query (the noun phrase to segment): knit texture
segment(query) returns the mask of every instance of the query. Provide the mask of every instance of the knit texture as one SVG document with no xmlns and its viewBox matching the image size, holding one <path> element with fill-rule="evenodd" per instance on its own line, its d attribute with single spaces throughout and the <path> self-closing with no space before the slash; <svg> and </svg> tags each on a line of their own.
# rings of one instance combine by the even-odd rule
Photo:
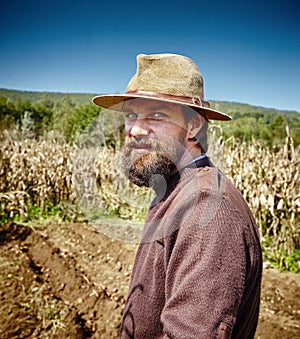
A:
<svg viewBox="0 0 300 339">
<path fill-rule="evenodd" d="M 215 167 L 201 167 L 199 168 L 186 168 L 179 174 L 170 179 L 168 192 L 161 198 L 156 200 L 149 211 L 145 224 L 143 237 L 137 252 L 127 300 L 124 311 L 120 338 L 204 338 L 253 338 L 257 324 L 259 311 L 262 258 L 257 228 L 251 213 L 241 194 Z"/>
</svg>

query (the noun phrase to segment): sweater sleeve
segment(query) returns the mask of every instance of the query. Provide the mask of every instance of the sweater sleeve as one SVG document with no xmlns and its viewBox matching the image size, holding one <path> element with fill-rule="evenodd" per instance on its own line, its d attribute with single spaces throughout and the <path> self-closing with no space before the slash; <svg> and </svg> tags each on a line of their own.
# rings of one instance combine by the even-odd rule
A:
<svg viewBox="0 0 300 339">
<path fill-rule="evenodd" d="M 171 236 L 165 243 L 165 263 L 166 271 L 165 294 L 165 305 L 161 315 L 161 320 L 163 327 L 164 338 L 231 338 L 232 330 L 236 321 L 237 311 L 242 300 L 244 291 L 247 267 L 249 259 L 249 249 L 250 237 L 246 222 L 240 213 L 226 199 L 222 199 L 210 219 L 205 221 L 201 216 L 205 203 L 206 197 L 203 193 L 192 206 L 182 206 L 174 216 L 173 222 L 178 224 L 175 241 Z"/>
</svg>

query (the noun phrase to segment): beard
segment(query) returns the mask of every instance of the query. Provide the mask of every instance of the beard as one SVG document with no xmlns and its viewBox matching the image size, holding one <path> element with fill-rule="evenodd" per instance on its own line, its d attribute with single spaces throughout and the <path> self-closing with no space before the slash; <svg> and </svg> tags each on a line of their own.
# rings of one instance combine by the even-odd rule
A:
<svg viewBox="0 0 300 339">
<path fill-rule="evenodd" d="M 123 167 L 126 175 L 130 181 L 139 186 L 153 187 L 159 184 L 162 178 L 167 181 L 174 169 L 176 169 L 176 165 L 184 153 L 184 139 L 185 135 L 182 133 L 177 140 L 175 139 L 170 139 L 167 141 L 161 141 L 145 137 L 138 141 L 134 138 L 129 139 L 125 144 L 123 158 Z M 149 149 L 149 152 L 139 154 L 134 151 L 135 148 L 142 148 Z"/>
</svg>

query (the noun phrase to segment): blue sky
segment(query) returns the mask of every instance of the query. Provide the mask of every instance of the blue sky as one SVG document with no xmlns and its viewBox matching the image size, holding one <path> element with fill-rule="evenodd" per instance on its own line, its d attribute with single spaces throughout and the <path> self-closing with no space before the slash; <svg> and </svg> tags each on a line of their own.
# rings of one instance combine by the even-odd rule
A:
<svg viewBox="0 0 300 339">
<path fill-rule="evenodd" d="M 260 106 L 300 111 L 300 5 L 297 0 L 249 1 L 202 1 L 177 1 L 121 1 L 123 2 L 84 0 L 51 0 L 0 0 L 0 88 L 59 92 L 104 93 L 123 93 L 136 68 L 136 55 L 140 53 L 148 54 L 165 52 L 182 54 L 190 57 L 197 63 L 205 81 L 205 96 L 207 100 L 219 100 L 241 102 Z"/>
</svg>

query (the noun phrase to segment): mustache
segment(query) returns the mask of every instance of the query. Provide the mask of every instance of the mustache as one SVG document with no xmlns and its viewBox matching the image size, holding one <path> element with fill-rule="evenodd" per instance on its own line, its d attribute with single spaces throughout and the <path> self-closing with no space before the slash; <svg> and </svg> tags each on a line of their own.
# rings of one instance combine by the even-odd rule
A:
<svg viewBox="0 0 300 339">
<path fill-rule="evenodd" d="M 164 150 L 166 148 L 166 144 L 160 141 L 154 139 L 148 138 L 144 138 L 140 140 L 132 139 L 130 139 L 125 142 L 125 148 L 128 150 L 130 150 L 134 148 L 147 148 L 158 151 Z"/>
</svg>

